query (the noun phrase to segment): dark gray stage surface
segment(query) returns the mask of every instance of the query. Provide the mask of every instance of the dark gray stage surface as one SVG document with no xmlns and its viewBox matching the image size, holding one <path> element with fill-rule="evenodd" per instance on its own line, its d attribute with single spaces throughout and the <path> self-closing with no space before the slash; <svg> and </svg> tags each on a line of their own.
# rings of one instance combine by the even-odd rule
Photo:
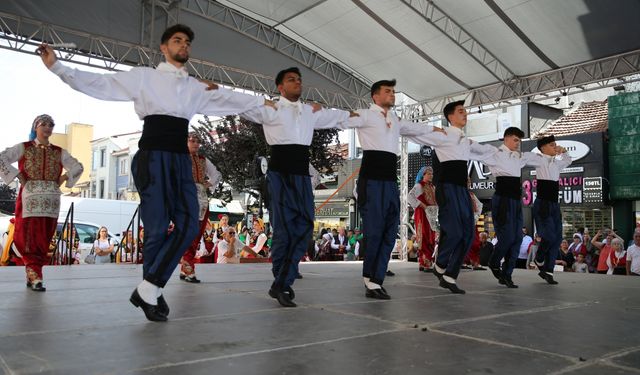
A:
<svg viewBox="0 0 640 375">
<path fill-rule="evenodd" d="M 521 288 L 514 290 L 499 286 L 488 271 L 470 271 L 461 273 L 460 286 L 467 289 L 467 295 L 453 295 L 437 286 L 434 275 L 418 273 L 416 263 L 393 262 L 390 267 L 398 274 L 384 283 L 393 300 L 388 301 L 366 300 L 360 272 L 361 263 L 302 263 L 303 279 L 295 282 L 297 309 L 282 308 L 266 294 L 271 281 L 269 264 L 198 265 L 198 274 L 204 283 L 195 285 L 178 281 L 177 274 L 164 291 L 171 308 L 169 323 L 151 323 L 128 302 L 129 295 L 142 276 L 140 267 L 123 265 L 54 267 L 45 268 L 47 293 L 39 294 L 25 289 L 23 268 L 0 268 L 0 369 L 6 374 L 41 373 L 72 374 L 413 374 L 640 374 L 640 278 L 634 277 L 559 273 L 557 286 L 546 285 L 533 271 L 517 270 L 514 278 Z"/>
</svg>

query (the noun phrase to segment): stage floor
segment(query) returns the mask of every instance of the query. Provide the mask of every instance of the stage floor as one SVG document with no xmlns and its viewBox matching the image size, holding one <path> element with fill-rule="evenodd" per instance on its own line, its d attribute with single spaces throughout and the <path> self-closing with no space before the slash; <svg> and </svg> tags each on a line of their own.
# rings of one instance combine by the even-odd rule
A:
<svg viewBox="0 0 640 375">
<path fill-rule="evenodd" d="M 463 271 L 458 284 L 467 290 L 467 295 L 454 295 L 438 287 L 434 275 L 418 272 L 416 263 L 391 262 L 395 277 L 388 277 L 384 285 L 393 299 L 384 301 L 365 299 L 359 262 L 303 263 L 300 269 L 305 278 L 295 283 L 297 308 L 283 308 L 266 294 L 271 282 L 270 264 L 198 265 L 199 286 L 179 281 L 176 273 L 164 292 L 171 309 L 168 323 L 147 322 L 142 313 L 128 302 L 129 295 L 142 276 L 140 266 L 122 265 L 45 267 L 46 293 L 35 293 L 25 289 L 23 267 L 0 267 L 0 369 L 6 374 L 54 373 L 59 374 L 388 374 L 640 374 L 640 277 L 557 273 L 558 286 L 547 285 L 534 271 L 515 270 L 514 280 L 521 288 L 511 290 L 498 285 L 489 271 Z"/>
</svg>

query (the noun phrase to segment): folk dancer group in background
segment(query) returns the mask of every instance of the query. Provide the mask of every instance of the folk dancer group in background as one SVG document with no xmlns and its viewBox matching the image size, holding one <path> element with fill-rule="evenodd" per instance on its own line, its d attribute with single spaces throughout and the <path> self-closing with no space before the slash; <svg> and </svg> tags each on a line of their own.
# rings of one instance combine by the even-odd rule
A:
<svg viewBox="0 0 640 375">
<path fill-rule="evenodd" d="M 498 187 L 492 203 L 500 244 L 491 261 L 491 268 L 501 284 L 516 288 L 511 276 L 522 215 L 515 181 L 523 165 L 535 165 L 538 173 L 538 196 L 534 205 L 534 218 L 543 238 L 536 260 L 542 278 L 553 285 L 553 262 L 561 235 L 560 213 L 557 202 L 559 172 L 571 162 L 564 149 L 556 146 L 552 136 L 538 141 L 542 156 L 516 151 L 523 132 L 509 128 L 505 134 L 505 144 L 500 150 L 471 141 L 463 133 L 468 118 L 463 101 L 451 102 L 444 107 L 444 117 L 451 126 L 442 129 L 399 119 L 391 109 L 395 104 L 395 80 L 378 81 L 371 86 L 372 106 L 355 112 L 325 109 L 300 102 L 302 86 L 301 73 L 296 67 L 278 72 L 275 82 L 281 96 L 276 104 L 260 97 L 243 94 L 201 83 L 189 76 L 185 68 L 194 34 L 188 26 L 174 25 L 163 32 L 160 48 L 166 60 L 155 69 L 139 68 L 113 74 L 90 73 L 67 67 L 58 62 L 51 47 L 44 43 L 38 48 L 43 64 L 72 88 L 99 99 L 134 102 L 136 112 L 144 123 L 139 149 L 132 162 L 132 173 L 141 198 L 141 217 L 146 229 L 143 280 L 132 293 L 130 301 L 143 310 L 148 320 L 166 321 L 170 309 L 163 296 L 163 288 L 181 259 L 181 279 L 198 283 L 195 273 L 195 256 L 203 234 L 213 237 L 208 216 L 206 189 L 220 180 L 220 174 L 198 151 L 197 137 L 188 135 L 188 120 L 197 113 L 218 116 L 238 114 L 263 126 L 271 152 L 268 175 L 273 241 L 270 251 L 274 280 L 268 293 L 284 307 L 295 307 L 293 284 L 313 230 L 314 209 L 309 166 L 309 151 L 314 129 L 356 128 L 364 153 L 357 189 L 358 203 L 363 219 L 365 256 L 363 266 L 365 297 L 390 299 L 383 283 L 398 229 L 400 209 L 396 167 L 399 137 L 404 136 L 417 143 L 432 146 L 441 163 L 435 172 L 437 185 L 430 183 L 434 171 L 426 168 L 409 196 L 416 211 L 421 270 L 432 269 L 442 287 L 454 293 L 466 293 L 456 285 L 461 265 L 471 245 L 479 204 L 467 190 L 467 163 L 471 157 L 483 161 L 499 176 Z M 7 183 L 17 177 L 21 182 L 16 211 L 14 240 L 23 257 L 27 271 L 27 285 L 34 290 L 43 291 L 42 265 L 47 263 L 46 252 L 55 227 L 59 204 L 59 185 L 66 181 L 69 188 L 79 178 L 83 167 L 65 151 L 48 143 L 54 121 L 44 114 L 33 121 L 31 141 L 17 145 L 0 154 L 0 174 Z M 235 229 L 221 224 L 221 241 L 227 244 L 224 258 L 233 258 L 238 251 L 265 252 L 263 233 L 257 233 L 252 248 L 244 244 L 235 244 Z M 434 263 L 435 234 L 425 210 L 438 205 L 439 249 Z M 254 227 L 264 230 L 263 223 L 256 221 Z M 19 171 L 10 166 L 19 160 Z M 40 234 L 33 237 L 24 236 L 26 232 Z M 499 262 L 504 256 L 505 260 L 501 270 Z M 61 175 L 63 166 L 69 173 Z"/>
</svg>

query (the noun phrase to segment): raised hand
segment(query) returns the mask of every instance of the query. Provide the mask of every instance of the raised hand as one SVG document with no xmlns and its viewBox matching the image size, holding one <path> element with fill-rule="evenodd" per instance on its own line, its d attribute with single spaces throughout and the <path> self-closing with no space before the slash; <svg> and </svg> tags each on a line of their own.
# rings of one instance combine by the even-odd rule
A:
<svg viewBox="0 0 640 375">
<path fill-rule="evenodd" d="M 43 62 L 47 68 L 51 68 L 55 63 L 57 60 L 57 58 L 53 49 L 53 48 L 46 43 L 42 43 L 36 50 L 36 53 L 39 54 Z"/>
</svg>

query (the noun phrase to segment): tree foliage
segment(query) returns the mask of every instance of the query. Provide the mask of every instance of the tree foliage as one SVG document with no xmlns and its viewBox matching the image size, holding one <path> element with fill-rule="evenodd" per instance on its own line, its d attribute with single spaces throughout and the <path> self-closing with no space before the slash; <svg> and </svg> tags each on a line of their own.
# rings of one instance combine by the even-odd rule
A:
<svg viewBox="0 0 640 375">
<path fill-rule="evenodd" d="M 256 160 L 258 156 L 270 157 L 270 148 L 266 141 L 262 126 L 236 116 L 228 116 L 215 126 L 206 115 L 194 129 L 201 142 L 201 153 L 214 164 L 221 173 L 224 181 L 228 183 L 235 191 L 245 191 L 255 194 L 255 188 L 259 188 Z M 315 130 L 311 148 L 310 162 L 320 173 L 332 173 L 342 162 L 342 156 L 329 145 L 339 144 L 337 129 Z M 219 187 L 214 192 L 215 197 L 228 201 L 231 197 Z"/>
<path fill-rule="evenodd" d="M 15 204 L 17 193 L 15 189 L 7 185 L 3 184 L 0 187 L 0 211 L 6 214 L 13 215 L 15 211 Z"/>
</svg>

